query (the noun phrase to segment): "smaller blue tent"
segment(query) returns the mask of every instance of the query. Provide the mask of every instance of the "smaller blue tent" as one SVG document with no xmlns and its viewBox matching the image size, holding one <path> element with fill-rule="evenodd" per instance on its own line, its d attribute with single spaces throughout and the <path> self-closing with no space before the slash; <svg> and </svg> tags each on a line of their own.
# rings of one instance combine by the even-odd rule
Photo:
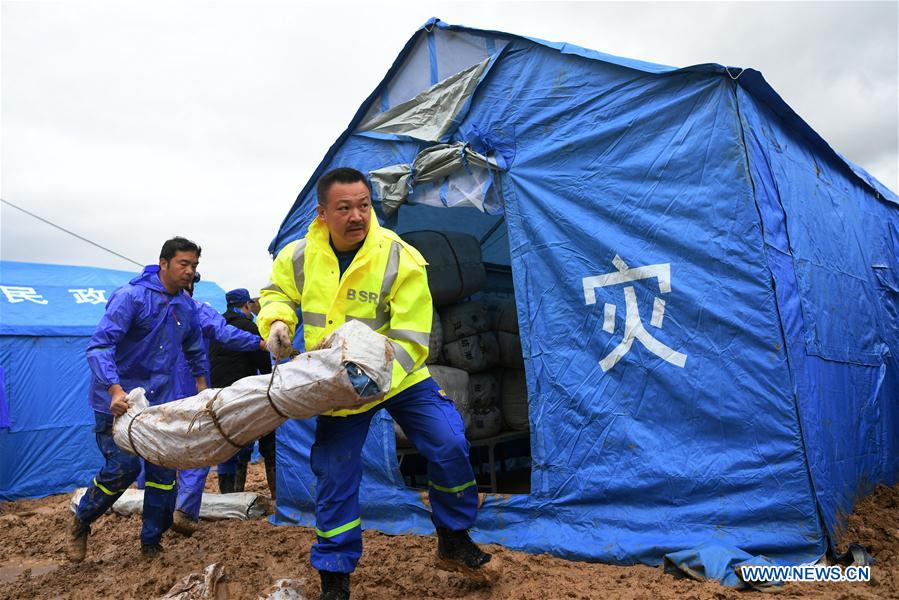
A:
<svg viewBox="0 0 899 600">
<path fill-rule="evenodd" d="M 92 430 L 94 420 L 87 401 L 87 390 L 90 376 L 84 353 L 90 337 L 103 314 L 109 294 L 135 276 L 135 272 L 86 267 L 1 261 L 0 267 L 0 428 L 0 500 L 36 497 L 67 491 L 86 483 L 102 463 Z M 224 291 L 214 283 L 201 281 L 196 290 L 196 298 L 224 310 Z"/>
</svg>

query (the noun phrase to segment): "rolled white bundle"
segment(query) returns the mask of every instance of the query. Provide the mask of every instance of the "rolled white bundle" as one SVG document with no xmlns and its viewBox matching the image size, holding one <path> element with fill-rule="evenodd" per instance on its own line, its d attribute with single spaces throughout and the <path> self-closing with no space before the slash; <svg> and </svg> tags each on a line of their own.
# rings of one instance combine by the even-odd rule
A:
<svg viewBox="0 0 899 600">
<path fill-rule="evenodd" d="M 128 394 L 129 411 L 115 420 L 113 433 L 116 444 L 124 450 L 157 465 L 181 469 L 215 465 L 229 458 L 239 449 L 276 428 L 288 418 L 304 419 L 333 410 L 355 408 L 383 397 L 390 386 L 394 353 L 389 340 L 358 321 L 350 321 L 339 328 L 317 349 L 300 355 L 290 362 L 276 366 L 274 375 L 261 375 L 244 378 L 225 388 L 206 390 L 194 396 L 149 408 L 142 388 L 136 388 Z M 346 371 L 346 363 L 354 363 L 385 392 L 362 398 L 355 392 Z"/>
<path fill-rule="evenodd" d="M 255 519 L 264 516 L 268 505 L 267 501 L 254 492 L 245 492 L 222 494 L 204 492 L 202 496 L 199 517 L 208 520 L 238 519 L 243 520 Z M 144 501 L 144 490 L 140 489 L 128 488 L 112 506 L 111 510 L 117 514 L 123 516 L 142 513 Z M 72 512 L 76 512 L 79 503 L 87 488 L 77 488 L 71 497 L 69 507 Z"/>
</svg>

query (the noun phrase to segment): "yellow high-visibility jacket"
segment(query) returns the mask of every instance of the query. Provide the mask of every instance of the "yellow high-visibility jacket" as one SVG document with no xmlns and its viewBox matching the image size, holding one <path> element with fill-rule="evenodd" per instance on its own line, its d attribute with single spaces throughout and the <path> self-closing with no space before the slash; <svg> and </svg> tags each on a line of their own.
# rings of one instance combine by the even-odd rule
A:
<svg viewBox="0 0 899 600">
<path fill-rule="evenodd" d="M 305 238 L 286 245 L 274 260 L 269 284 L 260 294 L 261 310 L 256 320 L 262 337 L 267 338 L 273 321 L 284 321 L 293 337 L 298 322 L 296 311 L 301 306 L 306 349 L 311 349 L 349 319 L 359 320 L 390 339 L 395 353 L 391 387 L 384 400 L 431 376 L 424 364 L 428 354 L 433 308 L 425 269 L 426 261 L 417 250 L 400 239 L 396 233 L 381 227 L 373 214 L 369 231 L 363 244 L 341 278 L 337 258 L 330 245 L 328 228 L 318 217 L 312 222 Z M 355 410 L 337 410 L 326 413 L 332 416 L 344 416 L 367 411 L 381 401 L 369 403 Z"/>
</svg>

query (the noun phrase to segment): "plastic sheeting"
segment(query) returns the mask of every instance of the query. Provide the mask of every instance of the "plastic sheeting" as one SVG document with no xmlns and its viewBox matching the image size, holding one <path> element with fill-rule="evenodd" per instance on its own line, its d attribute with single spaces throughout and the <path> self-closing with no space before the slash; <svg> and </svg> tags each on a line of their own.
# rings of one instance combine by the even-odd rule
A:
<svg viewBox="0 0 899 600">
<path fill-rule="evenodd" d="M 375 115 L 359 127 L 359 132 L 374 136 L 378 134 L 395 139 L 401 136 L 423 141 L 439 142 L 454 129 L 464 110 L 470 103 L 470 99 L 487 68 L 490 59 L 485 59 L 480 62 L 438 82 L 422 92 L 414 98 Z"/>
<path fill-rule="evenodd" d="M 429 228 L 486 234 L 484 249 L 511 262 L 530 403 L 532 478 L 529 495 L 486 496 L 472 537 L 528 551 L 613 562 L 658 564 L 667 553 L 716 543 L 781 562 L 808 562 L 825 552 L 842 515 L 849 514 L 858 496 L 879 481 L 895 482 L 899 461 L 899 382 L 897 308 L 899 236 L 899 197 L 832 150 L 754 71 L 709 64 L 679 69 L 627 60 L 572 46 L 430 22 L 412 38 L 306 185 L 272 243 L 272 252 L 302 235 L 314 215 L 314 182 L 328 168 L 346 164 L 367 172 L 413 161 L 427 145 L 403 139 L 374 139 L 357 131 L 363 119 L 384 111 L 398 88 L 406 101 L 436 83 L 491 56 L 492 66 L 473 92 L 467 112 L 443 142 L 463 144 L 506 165 L 492 189 L 503 206 L 505 222 L 490 235 L 498 220 L 471 209 L 442 209 L 414 203 L 414 192 L 387 223 L 400 232 Z M 432 532 L 428 511 L 416 491 L 404 488 L 396 466 L 392 422 L 375 417 L 364 450 L 362 525 L 391 533 Z M 277 522 L 312 524 L 314 478 L 306 467 L 314 424 L 288 421 L 279 432 L 280 489 Z"/>
<path fill-rule="evenodd" d="M 497 171 L 501 168 L 494 158 L 481 155 L 473 150 L 466 144 L 458 142 L 453 144 L 440 144 L 426 148 L 417 155 L 411 164 L 398 164 L 375 170 L 369 174 L 375 191 L 375 200 L 380 202 L 384 214 L 390 216 L 409 198 L 410 192 L 421 185 L 445 182 L 446 187 L 452 185 L 452 190 L 437 188 L 438 194 L 416 193 L 417 202 L 440 207 L 468 205 L 491 214 L 499 214 L 503 209 L 494 202 L 490 202 L 495 196 L 484 196 L 483 189 L 493 183 L 491 171 Z M 433 185 L 425 189 L 435 190 Z"/>
<path fill-rule="evenodd" d="M 227 460 L 238 450 L 274 430 L 289 418 L 304 419 L 333 410 L 354 409 L 383 397 L 390 385 L 394 354 L 389 340 L 358 321 L 350 321 L 339 328 L 316 349 L 302 354 L 291 361 L 277 366 L 273 374 L 246 377 L 225 388 L 205 390 L 196 395 L 160 405 L 149 406 L 142 387 L 128 393 L 129 408 L 125 415 L 116 418 L 113 427 L 114 440 L 121 449 L 160 466 L 182 469 L 216 465 Z M 356 365 L 375 385 L 376 394 L 360 397 L 347 374 L 348 363 Z"/>
<path fill-rule="evenodd" d="M 71 490 L 86 483 L 102 465 L 103 459 L 97 448 L 93 432 L 94 420 L 87 399 L 90 374 L 85 357 L 86 346 L 102 314 L 109 294 L 135 276 L 134 272 L 95 268 L 2 261 L 0 265 L 0 364 L 5 380 L 3 387 L 8 409 L 8 424 L 0 429 L 0 500 L 34 497 Z M 209 281 L 197 285 L 197 298 L 224 309 L 224 290 Z"/>
<path fill-rule="evenodd" d="M 746 580 L 741 569 L 745 566 L 765 566 L 773 563 L 765 556 L 752 556 L 737 548 L 716 544 L 708 544 L 703 546 L 666 554 L 663 559 L 663 567 L 665 572 L 692 578 L 701 581 L 707 580 L 719 582 L 724 586 L 763 590 L 782 583 L 778 581 L 759 582 Z"/>
</svg>

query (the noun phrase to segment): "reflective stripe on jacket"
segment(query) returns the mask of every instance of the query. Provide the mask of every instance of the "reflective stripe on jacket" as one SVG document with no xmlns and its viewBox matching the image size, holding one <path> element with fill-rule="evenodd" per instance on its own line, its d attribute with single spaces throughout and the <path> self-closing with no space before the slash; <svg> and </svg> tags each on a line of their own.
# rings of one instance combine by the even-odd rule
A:
<svg viewBox="0 0 899 600">
<path fill-rule="evenodd" d="M 433 311 L 425 268 L 426 262 L 419 252 L 401 240 L 397 234 L 381 227 L 373 215 L 366 240 L 341 278 L 336 256 L 330 246 L 328 228 L 319 218 L 313 221 L 305 238 L 288 244 L 278 254 L 273 264 L 269 286 L 261 290 L 260 301 L 262 307 L 257 319 L 261 335 L 266 338 L 273 321 L 284 321 L 293 336 L 298 323 L 297 310 L 302 307 L 305 347 L 310 350 L 347 320 L 359 320 L 390 339 L 395 352 L 391 388 L 385 399 L 431 376 L 425 366 Z M 330 416 L 343 416 L 366 411 L 379 402 L 373 402 L 354 410 L 331 411 Z"/>
</svg>

